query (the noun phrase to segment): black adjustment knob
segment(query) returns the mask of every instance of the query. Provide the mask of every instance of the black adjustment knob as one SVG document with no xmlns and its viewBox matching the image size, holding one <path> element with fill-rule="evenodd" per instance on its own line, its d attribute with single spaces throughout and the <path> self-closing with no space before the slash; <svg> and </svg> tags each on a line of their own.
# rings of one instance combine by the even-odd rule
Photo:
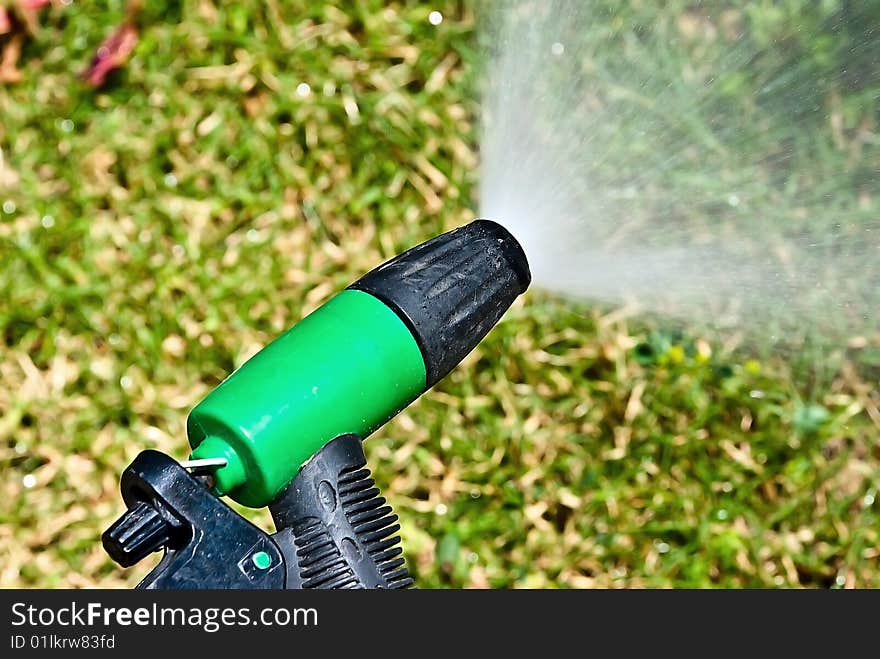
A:
<svg viewBox="0 0 880 659">
<path fill-rule="evenodd" d="M 151 553 L 160 549 L 170 541 L 173 528 L 168 522 L 164 520 L 155 507 L 145 502 L 139 502 L 136 506 L 128 510 L 110 527 L 102 535 L 103 546 L 112 559 L 124 567 L 131 567 Z"/>
</svg>

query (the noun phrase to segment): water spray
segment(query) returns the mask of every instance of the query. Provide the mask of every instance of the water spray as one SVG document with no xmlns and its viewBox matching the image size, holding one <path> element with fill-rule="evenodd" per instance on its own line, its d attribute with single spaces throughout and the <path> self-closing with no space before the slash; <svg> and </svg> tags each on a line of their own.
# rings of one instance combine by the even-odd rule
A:
<svg viewBox="0 0 880 659">
<path fill-rule="evenodd" d="M 371 479 L 361 441 L 448 374 L 478 344 L 532 280 L 523 248 L 506 229 L 489 220 L 479 220 L 418 245 L 369 272 L 256 354 L 206 396 L 189 414 L 186 430 L 192 451 L 189 461 L 180 462 L 152 449 L 139 454 L 122 475 L 121 492 L 128 509 L 102 536 L 104 547 L 114 560 L 127 568 L 161 548 L 165 555 L 138 588 L 402 588 L 412 584 L 399 544 L 397 518 Z M 252 508 L 269 507 L 277 531 L 267 534 L 221 501 L 223 495 Z"/>
</svg>

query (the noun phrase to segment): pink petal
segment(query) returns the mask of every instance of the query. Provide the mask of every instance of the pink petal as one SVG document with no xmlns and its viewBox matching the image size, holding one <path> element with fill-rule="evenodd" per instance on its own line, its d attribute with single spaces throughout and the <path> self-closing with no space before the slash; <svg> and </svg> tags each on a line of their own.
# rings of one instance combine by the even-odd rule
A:
<svg viewBox="0 0 880 659">
<path fill-rule="evenodd" d="M 12 27 L 11 20 L 8 10 L 4 7 L 0 7 L 0 35 L 9 33 Z"/>
<path fill-rule="evenodd" d="M 51 0 L 19 0 L 19 3 L 22 9 L 29 11 L 34 11 L 42 8 L 51 4 Z"/>
<path fill-rule="evenodd" d="M 83 76 L 92 86 L 97 87 L 103 85 L 108 74 L 112 71 L 124 65 L 138 41 L 138 33 L 135 27 L 128 23 L 124 23 L 114 33 L 103 42 L 96 52 Z"/>
</svg>

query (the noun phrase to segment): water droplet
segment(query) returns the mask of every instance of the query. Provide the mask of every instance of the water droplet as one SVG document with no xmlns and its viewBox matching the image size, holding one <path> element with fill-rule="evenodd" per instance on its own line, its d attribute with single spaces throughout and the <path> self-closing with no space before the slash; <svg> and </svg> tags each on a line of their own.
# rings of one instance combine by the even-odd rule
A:
<svg viewBox="0 0 880 659">
<path fill-rule="evenodd" d="M 133 382 L 131 377 L 127 375 L 123 375 L 120 379 L 120 386 L 124 389 L 128 389 L 132 386 Z"/>
<path fill-rule="evenodd" d="M 727 203 L 732 207 L 737 207 L 740 203 L 740 198 L 734 193 L 730 193 L 727 198 Z"/>
<path fill-rule="evenodd" d="M 846 575 L 843 573 L 841 573 L 836 576 L 835 580 L 835 584 L 842 587 L 846 585 Z"/>
<path fill-rule="evenodd" d="M 74 122 L 69 119 L 65 119 L 60 122 L 60 127 L 62 131 L 66 133 L 70 133 L 74 130 L 75 126 Z"/>
<path fill-rule="evenodd" d="M 863 499 L 863 503 L 866 507 L 874 505 L 875 499 L 875 493 L 872 491 L 866 494 Z"/>
<path fill-rule="evenodd" d="M 23 477 L 22 482 L 24 487 L 28 489 L 33 488 L 37 483 L 37 479 L 35 475 L 31 474 L 28 474 Z"/>
<path fill-rule="evenodd" d="M 54 226 L 55 220 L 52 215 L 46 214 L 41 219 L 41 224 L 44 228 L 48 229 Z"/>
<path fill-rule="evenodd" d="M 176 187 L 178 181 L 176 177 L 173 173 L 167 173 L 164 177 L 164 182 L 167 187 Z"/>
<path fill-rule="evenodd" d="M 476 563 L 479 559 L 479 555 L 475 552 L 471 552 L 468 557 L 469 562 L 472 563 Z"/>
<path fill-rule="evenodd" d="M 448 511 L 448 509 L 446 505 L 442 503 L 436 505 L 435 509 L 435 513 L 438 515 L 445 515 Z"/>
<path fill-rule="evenodd" d="M 249 229 L 246 234 L 248 241 L 252 242 L 257 242 L 259 239 L 259 232 L 255 229 Z"/>
<path fill-rule="evenodd" d="M 112 333 L 108 338 L 109 343 L 114 346 L 119 346 L 122 342 L 122 337 L 116 333 Z"/>
<path fill-rule="evenodd" d="M 476 499 L 478 499 L 481 495 L 480 489 L 474 488 L 470 490 L 470 494 L 471 498 Z"/>
<path fill-rule="evenodd" d="M 664 542 L 659 542 L 655 544 L 657 550 L 660 554 L 664 554 L 669 552 L 670 548 L 669 544 Z"/>
<path fill-rule="evenodd" d="M 16 204 L 11 200 L 7 200 L 3 202 L 2 208 L 3 212 L 7 214 L 13 214 L 16 210 Z"/>
<path fill-rule="evenodd" d="M 776 586 L 782 586 L 785 582 L 785 578 L 781 575 L 778 575 L 774 576 L 773 581 Z"/>
<path fill-rule="evenodd" d="M 733 488 L 733 485 L 729 482 L 724 482 L 721 488 L 723 492 L 728 493 L 732 492 Z"/>
<path fill-rule="evenodd" d="M 727 519 L 729 515 L 728 511 L 725 509 L 719 509 L 716 514 L 717 519 L 721 521 L 723 521 Z"/>
<path fill-rule="evenodd" d="M 764 392 L 760 390 L 752 390 L 748 393 L 750 397 L 756 399 L 761 399 L 765 397 L 765 392 Z"/>
<path fill-rule="evenodd" d="M 441 12 L 435 10 L 429 13 L 428 20 L 430 24 L 436 26 L 443 22 L 443 16 Z"/>
<path fill-rule="evenodd" d="M 563 55 L 565 51 L 565 46 L 560 42 L 554 42 L 551 46 L 551 52 L 553 55 L 558 57 Z"/>
<path fill-rule="evenodd" d="M 303 82 L 298 84 L 296 88 L 296 94 L 299 96 L 304 98 L 309 96 L 311 92 L 311 86 L 307 83 Z"/>
</svg>

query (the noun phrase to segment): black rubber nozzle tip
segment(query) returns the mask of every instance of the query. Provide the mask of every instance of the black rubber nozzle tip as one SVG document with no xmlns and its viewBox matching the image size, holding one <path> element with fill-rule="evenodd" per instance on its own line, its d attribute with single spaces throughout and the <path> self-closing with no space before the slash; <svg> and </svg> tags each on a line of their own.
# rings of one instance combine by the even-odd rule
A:
<svg viewBox="0 0 880 659">
<path fill-rule="evenodd" d="M 512 234 L 504 227 L 496 222 L 486 219 L 478 219 L 465 227 L 474 227 L 476 231 L 491 239 L 494 239 L 501 250 L 507 263 L 515 274 L 520 285 L 519 295 L 526 291 L 531 282 L 531 272 L 525 252 L 520 244 Z"/>
<path fill-rule="evenodd" d="M 531 281 L 529 265 L 522 247 L 506 229 L 496 222 L 481 219 L 434 238 L 405 252 L 375 269 L 349 287 L 373 295 L 392 308 L 407 325 L 420 346 L 426 368 L 426 389 L 438 382 L 468 354 L 498 321 L 517 297 L 527 289 Z"/>
</svg>

